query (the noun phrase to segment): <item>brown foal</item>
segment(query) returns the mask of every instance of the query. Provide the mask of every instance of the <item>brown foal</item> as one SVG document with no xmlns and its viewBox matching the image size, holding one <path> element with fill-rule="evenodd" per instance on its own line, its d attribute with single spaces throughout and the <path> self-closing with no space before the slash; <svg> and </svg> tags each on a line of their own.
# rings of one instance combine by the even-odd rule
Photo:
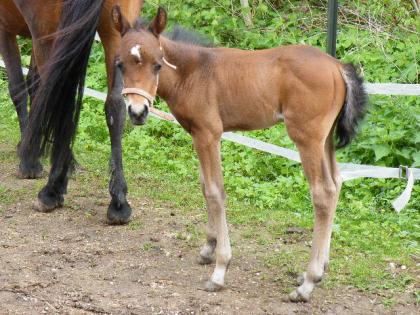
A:
<svg viewBox="0 0 420 315">
<path fill-rule="evenodd" d="M 201 249 L 199 262 L 203 264 L 211 263 L 215 254 L 216 265 L 210 280 L 206 284 L 206 289 L 213 292 L 222 288 L 227 269 L 232 256 L 224 203 L 226 199 L 221 166 L 220 142 L 223 131 L 262 129 L 284 120 L 289 135 L 298 148 L 306 176 L 309 182 L 315 214 L 315 224 L 310 262 L 299 287 L 290 294 L 291 301 L 307 301 L 316 283 L 320 281 L 328 264 L 332 225 L 341 186 L 341 180 L 335 157 L 334 129 L 338 139 L 337 147 L 346 146 L 355 135 L 357 125 L 364 114 L 366 99 L 361 80 L 352 65 L 344 64 L 315 48 L 302 45 L 296 45 L 256 51 L 222 48 L 206 48 L 173 41 L 160 35 L 165 28 L 167 19 L 166 12 L 160 8 L 156 16 L 147 28 L 139 25 L 132 27 L 121 14 L 119 8 L 115 6 L 112 16 L 115 25 L 122 37 L 119 66 L 123 75 L 127 106 L 132 122 L 136 124 L 144 123 L 156 93 L 167 102 L 173 114 L 186 131 L 190 133 L 200 162 L 200 180 L 208 211 L 207 241 Z"/>
</svg>

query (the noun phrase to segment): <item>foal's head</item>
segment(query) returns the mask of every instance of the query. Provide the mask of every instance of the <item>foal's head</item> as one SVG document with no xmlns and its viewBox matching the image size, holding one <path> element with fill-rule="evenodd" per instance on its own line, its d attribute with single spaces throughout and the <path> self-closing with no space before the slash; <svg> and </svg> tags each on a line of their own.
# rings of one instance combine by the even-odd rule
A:
<svg viewBox="0 0 420 315">
<path fill-rule="evenodd" d="M 118 65 L 122 72 L 124 80 L 124 88 L 122 92 L 126 97 L 126 104 L 129 115 L 133 124 L 138 125 L 145 123 L 149 112 L 149 107 L 152 106 L 157 90 L 159 78 L 159 72 L 166 61 L 160 44 L 159 37 L 165 28 L 167 21 L 167 15 L 164 9 L 159 8 L 156 16 L 150 24 L 146 27 L 132 27 L 121 13 L 119 6 L 115 6 L 112 11 L 112 18 L 116 29 L 120 32 L 122 40 L 120 49 Z"/>
</svg>

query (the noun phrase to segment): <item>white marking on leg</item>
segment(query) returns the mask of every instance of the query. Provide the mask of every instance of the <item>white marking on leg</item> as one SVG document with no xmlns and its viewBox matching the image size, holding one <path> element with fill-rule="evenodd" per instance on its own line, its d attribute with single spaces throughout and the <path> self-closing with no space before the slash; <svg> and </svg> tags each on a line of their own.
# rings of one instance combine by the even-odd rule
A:
<svg viewBox="0 0 420 315">
<path fill-rule="evenodd" d="M 224 281 L 226 270 L 226 266 L 224 265 L 216 265 L 215 269 L 211 277 L 211 280 L 212 282 L 221 286 L 224 286 Z"/>
<path fill-rule="evenodd" d="M 213 223 L 217 238 L 216 251 L 216 266 L 211 277 L 211 282 L 220 286 L 224 286 L 224 280 L 227 268 L 231 258 L 231 250 L 226 219 L 226 215 L 224 207 L 224 198 L 223 187 L 219 187 L 215 182 L 207 184 L 205 188 L 207 205 L 208 209 L 209 221 Z"/>
</svg>

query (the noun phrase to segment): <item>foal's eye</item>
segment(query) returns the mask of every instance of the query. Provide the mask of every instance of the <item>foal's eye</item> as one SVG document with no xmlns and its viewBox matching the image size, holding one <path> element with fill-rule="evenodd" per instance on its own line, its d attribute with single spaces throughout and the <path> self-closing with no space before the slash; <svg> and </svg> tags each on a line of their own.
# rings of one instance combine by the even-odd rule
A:
<svg viewBox="0 0 420 315">
<path fill-rule="evenodd" d="M 160 71 L 162 67 L 162 65 L 157 63 L 158 64 L 154 64 L 153 67 L 154 72 L 156 73 Z"/>
<path fill-rule="evenodd" d="M 118 61 L 116 64 L 117 67 L 123 72 L 124 72 L 124 65 L 122 61 Z"/>
</svg>

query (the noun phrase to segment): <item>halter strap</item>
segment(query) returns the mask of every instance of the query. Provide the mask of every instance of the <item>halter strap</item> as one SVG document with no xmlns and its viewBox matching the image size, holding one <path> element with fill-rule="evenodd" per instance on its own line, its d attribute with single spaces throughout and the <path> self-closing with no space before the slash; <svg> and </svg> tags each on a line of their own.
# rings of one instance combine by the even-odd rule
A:
<svg viewBox="0 0 420 315">
<path fill-rule="evenodd" d="M 149 103 L 150 106 L 152 106 L 155 98 L 146 91 L 142 89 L 138 88 L 124 88 L 121 93 L 123 95 L 132 94 L 136 94 L 141 96 L 147 99 Z"/>
<path fill-rule="evenodd" d="M 171 68 L 175 70 L 177 69 L 177 66 L 174 65 L 166 60 L 166 59 L 163 55 L 163 60 L 166 65 Z M 160 51 L 161 49 L 162 53 L 164 53 L 163 46 L 162 48 L 161 42 L 159 42 L 160 46 Z"/>
</svg>

